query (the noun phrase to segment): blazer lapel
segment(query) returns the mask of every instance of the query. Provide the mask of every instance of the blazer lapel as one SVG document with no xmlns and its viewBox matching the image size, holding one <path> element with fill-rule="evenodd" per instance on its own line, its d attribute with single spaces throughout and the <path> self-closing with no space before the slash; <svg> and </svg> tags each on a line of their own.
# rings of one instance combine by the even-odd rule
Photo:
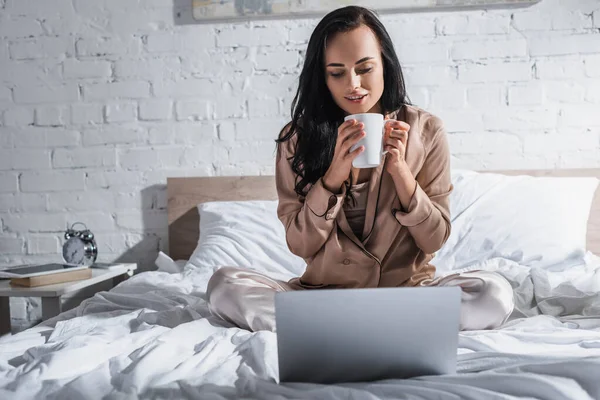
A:
<svg viewBox="0 0 600 400">
<path fill-rule="evenodd" d="M 374 169 L 369 181 L 369 186 L 365 216 L 365 221 L 362 235 L 363 239 L 362 242 L 366 244 L 373 230 L 377 207 L 380 195 L 381 181 L 385 165 L 385 158 L 379 166 Z"/>
<path fill-rule="evenodd" d="M 416 180 L 418 171 L 420 171 L 425 161 L 425 151 L 423 141 L 421 137 L 421 127 L 417 124 L 419 123 L 418 116 L 414 115 L 414 111 L 404 107 L 399 114 L 399 119 L 412 125 L 408 133 L 408 138 L 406 148 L 405 159 L 408 166 Z"/>
<path fill-rule="evenodd" d="M 343 207 L 339 212 L 336 219 L 338 226 L 347 237 L 355 244 L 359 247 L 365 249 L 360 239 L 355 235 L 350 226 L 347 220 Z"/>
</svg>

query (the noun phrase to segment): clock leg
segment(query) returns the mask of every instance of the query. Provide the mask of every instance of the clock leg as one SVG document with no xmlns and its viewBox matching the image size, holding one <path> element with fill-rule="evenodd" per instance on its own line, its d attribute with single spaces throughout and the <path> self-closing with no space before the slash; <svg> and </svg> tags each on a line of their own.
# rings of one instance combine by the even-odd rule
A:
<svg viewBox="0 0 600 400">
<path fill-rule="evenodd" d="M 61 297 L 42 297 L 42 320 L 45 321 L 50 318 L 54 317 L 61 313 Z"/>
<path fill-rule="evenodd" d="M 0 336 L 11 332 L 10 304 L 10 297 L 0 297 Z"/>
</svg>

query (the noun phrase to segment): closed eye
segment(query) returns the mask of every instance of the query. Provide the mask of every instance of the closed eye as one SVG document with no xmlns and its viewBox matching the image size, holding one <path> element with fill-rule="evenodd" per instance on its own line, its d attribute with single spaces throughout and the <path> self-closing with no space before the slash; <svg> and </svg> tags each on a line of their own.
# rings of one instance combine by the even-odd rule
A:
<svg viewBox="0 0 600 400">
<path fill-rule="evenodd" d="M 344 72 L 332 72 L 331 71 L 330 76 L 334 78 L 338 78 L 344 75 Z M 358 74 L 365 74 L 371 72 L 373 68 L 371 67 L 363 69 L 357 71 Z"/>
</svg>

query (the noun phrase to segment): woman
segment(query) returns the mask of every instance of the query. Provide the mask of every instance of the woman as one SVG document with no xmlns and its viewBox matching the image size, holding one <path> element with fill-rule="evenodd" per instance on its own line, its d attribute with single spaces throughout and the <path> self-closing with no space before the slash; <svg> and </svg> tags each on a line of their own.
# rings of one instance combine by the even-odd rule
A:
<svg viewBox="0 0 600 400">
<path fill-rule="evenodd" d="M 461 329 L 491 329 L 504 323 L 514 307 L 511 286 L 502 276 L 491 272 L 477 271 L 434 279 L 435 267 L 429 263 L 450 235 L 449 196 L 452 190 L 450 171 L 450 154 L 445 130 L 440 119 L 408 103 L 401 67 L 386 29 L 373 13 L 363 8 L 351 6 L 333 11 L 322 19 L 311 35 L 297 93 L 292 106 L 292 120 L 279 135 L 276 162 L 276 183 L 279 199 L 278 216 L 285 228 L 287 243 L 292 252 L 306 260 L 307 267 L 303 275 L 286 282 L 275 280 L 253 271 L 230 267 L 220 268 L 209 281 L 207 293 L 211 310 L 214 314 L 243 328 L 253 330 L 274 330 L 274 293 L 280 291 L 327 288 L 349 288 L 458 285 L 462 286 Z M 384 138 L 386 154 L 378 168 L 353 169 L 352 160 L 365 149 L 361 146 L 350 151 L 364 136 L 363 125 L 353 120 L 343 122 L 345 116 L 365 112 L 383 114 L 387 120 Z"/>
</svg>

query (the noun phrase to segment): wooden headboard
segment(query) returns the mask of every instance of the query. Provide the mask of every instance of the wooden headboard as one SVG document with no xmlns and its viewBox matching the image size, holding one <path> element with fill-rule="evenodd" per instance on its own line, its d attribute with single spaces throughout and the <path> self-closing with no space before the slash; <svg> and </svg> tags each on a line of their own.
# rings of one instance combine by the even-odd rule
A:
<svg viewBox="0 0 600 400">
<path fill-rule="evenodd" d="M 199 235 L 199 217 L 197 209 L 198 204 L 210 201 L 255 200 L 277 200 L 274 176 L 239 176 L 237 177 L 180 177 L 167 179 L 168 205 L 168 213 L 169 255 L 176 260 L 188 260 L 197 245 Z M 600 179 L 600 169 L 561 169 L 559 170 L 523 170 L 501 171 L 481 171 L 500 173 L 507 175 L 520 175 L 566 177 L 596 177 Z M 588 222 L 587 241 L 587 249 L 600 256 L 600 187 L 596 192 Z"/>
</svg>

